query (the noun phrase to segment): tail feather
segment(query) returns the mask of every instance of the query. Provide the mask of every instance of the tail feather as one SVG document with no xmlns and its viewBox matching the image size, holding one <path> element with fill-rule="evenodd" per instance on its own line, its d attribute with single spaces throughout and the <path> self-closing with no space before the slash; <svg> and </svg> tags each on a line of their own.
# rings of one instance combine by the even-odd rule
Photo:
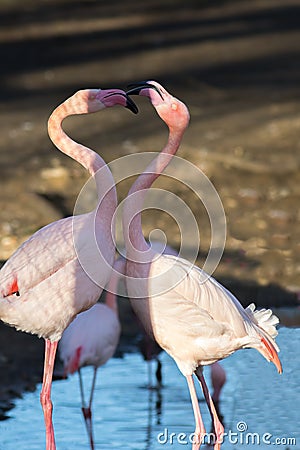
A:
<svg viewBox="0 0 300 450">
<path fill-rule="evenodd" d="M 269 335 L 274 339 L 278 334 L 278 330 L 277 332 L 276 326 L 279 322 L 278 317 L 273 314 L 271 309 L 267 309 L 255 310 L 255 303 L 251 303 L 245 310 L 249 318 L 255 322 L 261 328 Z"/>
</svg>

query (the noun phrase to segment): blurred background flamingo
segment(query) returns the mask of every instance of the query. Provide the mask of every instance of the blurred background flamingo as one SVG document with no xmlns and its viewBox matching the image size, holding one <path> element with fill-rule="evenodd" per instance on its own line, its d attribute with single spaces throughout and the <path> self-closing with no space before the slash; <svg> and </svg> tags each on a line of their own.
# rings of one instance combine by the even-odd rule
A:
<svg viewBox="0 0 300 450">
<path fill-rule="evenodd" d="M 118 315 L 118 307 L 115 293 L 119 279 L 119 271 L 123 273 L 125 266 L 125 260 L 120 258 L 115 263 L 112 275 L 106 288 L 105 303 L 96 303 L 93 307 L 86 311 L 79 314 L 63 333 L 59 346 L 59 352 L 64 368 L 65 375 L 72 374 L 77 371 L 78 372 L 82 411 L 88 433 L 91 449 L 94 450 L 94 443 L 92 421 L 92 401 L 95 388 L 96 378 L 98 368 L 106 363 L 115 353 L 119 340 L 121 331 L 121 327 Z M 86 404 L 81 369 L 86 366 L 92 366 L 94 371 L 90 393 L 89 400 Z"/>
</svg>

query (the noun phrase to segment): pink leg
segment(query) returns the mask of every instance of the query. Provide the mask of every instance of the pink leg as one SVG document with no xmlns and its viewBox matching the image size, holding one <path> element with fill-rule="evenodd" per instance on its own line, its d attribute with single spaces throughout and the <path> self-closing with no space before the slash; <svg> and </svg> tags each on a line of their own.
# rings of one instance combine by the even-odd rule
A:
<svg viewBox="0 0 300 450">
<path fill-rule="evenodd" d="M 78 372 L 79 378 L 80 388 L 82 404 L 82 411 L 84 418 L 86 426 L 90 441 L 90 444 L 91 450 L 94 450 L 94 443 L 92 425 L 92 403 L 95 386 L 97 371 L 97 367 L 94 367 L 94 372 L 89 402 L 88 406 L 86 406 L 86 404 L 84 396 L 84 391 L 82 378 L 80 368 L 78 368 Z"/>
<path fill-rule="evenodd" d="M 220 450 L 222 441 L 223 441 L 224 428 L 218 417 L 216 410 L 208 389 L 203 375 L 202 370 L 199 366 L 195 373 L 201 385 L 203 392 L 205 398 L 211 415 L 214 426 L 214 429 L 216 437 L 216 441 L 214 445 L 214 450 Z"/>
<path fill-rule="evenodd" d="M 89 437 L 91 450 L 94 450 L 94 443 L 92 429 L 92 412 L 90 407 L 82 407 L 82 411 L 86 425 L 87 430 Z"/>
<path fill-rule="evenodd" d="M 46 450 L 56 450 L 53 425 L 52 420 L 52 408 L 53 410 L 51 399 L 51 390 L 53 370 L 58 342 L 52 342 L 48 340 L 45 340 L 45 349 L 44 368 L 43 383 L 41 392 L 40 397 L 41 404 L 43 409 L 46 431 Z"/>
<path fill-rule="evenodd" d="M 198 439 L 198 442 L 194 442 L 193 445 L 193 450 L 195 450 L 199 449 L 204 437 L 206 433 L 206 432 L 202 419 L 201 415 L 197 396 L 194 384 L 192 375 L 190 375 L 186 376 L 186 377 L 189 389 L 191 399 L 192 403 L 196 426 L 195 433 L 194 433 L 196 438 L 197 435 Z"/>
</svg>

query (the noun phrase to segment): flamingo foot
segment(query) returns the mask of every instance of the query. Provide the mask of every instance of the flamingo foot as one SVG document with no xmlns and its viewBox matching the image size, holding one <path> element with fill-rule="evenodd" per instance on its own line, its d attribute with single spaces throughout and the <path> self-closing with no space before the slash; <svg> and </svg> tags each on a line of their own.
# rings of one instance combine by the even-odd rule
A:
<svg viewBox="0 0 300 450">
<path fill-rule="evenodd" d="M 206 435 L 206 431 L 204 427 L 200 429 L 200 430 L 196 428 L 193 434 L 192 445 L 192 450 L 199 450 L 204 440 Z"/>
</svg>

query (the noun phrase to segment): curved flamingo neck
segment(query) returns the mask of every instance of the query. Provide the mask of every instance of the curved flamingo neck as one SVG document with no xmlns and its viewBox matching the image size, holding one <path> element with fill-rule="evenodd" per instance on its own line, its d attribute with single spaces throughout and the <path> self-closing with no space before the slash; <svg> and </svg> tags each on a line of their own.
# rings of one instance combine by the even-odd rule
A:
<svg viewBox="0 0 300 450">
<path fill-rule="evenodd" d="M 136 180 L 129 191 L 124 204 L 123 223 L 124 236 L 127 255 L 129 257 L 135 249 L 139 251 L 147 251 L 149 246 L 144 237 L 142 230 L 142 226 L 141 213 L 144 201 L 147 191 L 171 161 L 173 157 L 176 153 L 179 147 L 184 131 L 175 131 L 169 128 L 169 133 L 168 140 L 166 145 L 156 158 L 155 157 L 142 174 Z"/>
<path fill-rule="evenodd" d="M 105 300 L 105 304 L 117 314 L 118 313 L 117 296 L 116 292 L 117 286 L 117 281 L 113 283 L 115 284 L 111 284 L 106 293 Z"/>
<path fill-rule="evenodd" d="M 88 89 L 75 94 L 55 109 L 48 120 L 48 133 L 51 140 L 58 149 L 78 162 L 95 178 L 98 199 L 101 204 L 101 210 L 105 210 L 105 214 L 101 215 L 110 221 L 117 205 L 117 198 L 114 180 L 110 170 L 103 159 L 95 152 L 89 148 L 72 140 L 62 129 L 62 123 L 64 119 L 71 115 L 84 114 L 89 113 L 88 106 Z"/>
<path fill-rule="evenodd" d="M 117 298 L 118 286 L 120 279 L 124 276 L 125 272 L 126 263 L 126 259 L 121 257 L 115 261 L 113 268 L 114 269 L 112 273 L 111 277 L 106 287 L 105 304 L 110 308 L 117 314 L 118 310 Z"/>
</svg>

